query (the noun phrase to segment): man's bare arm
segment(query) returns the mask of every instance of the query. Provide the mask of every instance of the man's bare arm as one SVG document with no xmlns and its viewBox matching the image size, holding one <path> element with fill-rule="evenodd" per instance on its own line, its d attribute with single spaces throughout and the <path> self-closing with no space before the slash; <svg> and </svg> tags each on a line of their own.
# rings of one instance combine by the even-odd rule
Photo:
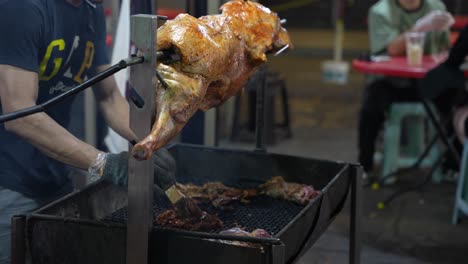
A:
<svg viewBox="0 0 468 264">
<path fill-rule="evenodd" d="M 97 101 L 98 101 L 100 108 L 108 125 L 121 136 L 129 140 L 136 140 L 137 138 L 129 126 L 129 105 L 119 91 L 114 77 L 112 76 L 97 84 L 93 90 Z M 109 67 L 109 65 L 105 65 L 97 68 L 97 72 L 101 72 Z"/>
<path fill-rule="evenodd" d="M 72 166 L 83 169 L 87 169 L 96 158 L 99 152 L 98 150 L 75 137 L 46 114 L 42 112 L 5 123 L 5 128 L 10 131 L 15 133 L 36 147 L 48 156 L 52 158 Z M 37 73 L 23 70 L 9 65 L 0 65 L 0 98 L 2 105 L 3 113 L 7 113 L 34 106 L 38 93 L 38 80 Z"/>
</svg>

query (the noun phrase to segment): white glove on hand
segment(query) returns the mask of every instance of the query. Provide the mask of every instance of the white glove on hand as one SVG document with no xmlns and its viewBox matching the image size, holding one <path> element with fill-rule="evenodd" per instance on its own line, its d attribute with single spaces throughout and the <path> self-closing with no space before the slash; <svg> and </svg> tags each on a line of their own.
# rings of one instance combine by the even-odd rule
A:
<svg viewBox="0 0 468 264">
<path fill-rule="evenodd" d="M 454 19 L 452 15 L 448 12 L 439 10 L 435 10 L 426 15 L 418 20 L 413 28 L 413 31 L 422 32 L 435 31 L 448 30 L 450 26 L 454 24 Z"/>
</svg>

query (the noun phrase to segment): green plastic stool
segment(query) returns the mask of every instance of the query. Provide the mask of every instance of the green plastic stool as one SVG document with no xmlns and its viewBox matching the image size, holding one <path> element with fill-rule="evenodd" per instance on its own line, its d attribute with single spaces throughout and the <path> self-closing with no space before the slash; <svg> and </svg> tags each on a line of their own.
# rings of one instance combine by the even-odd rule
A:
<svg viewBox="0 0 468 264">
<path fill-rule="evenodd" d="M 455 200 L 455 204 L 453 213 L 452 222 L 455 226 L 459 221 L 461 212 L 464 215 L 468 215 L 468 167 L 467 169 L 468 163 L 468 140 L 465 139 L 463 152 L 460 167 L 456 192 Z"/>
<path fill-rule="evenodd" d="M 425 124 L 428 119 L 427 114 L 422 103 L 395 103 L 391 105 L 384 132 L 384 142 L 382 170 L 382 176 L 384 177 L 396 171 L 401 168 L 406 168 L 414 165 L 427 146 L 426 142 L 426 138 L 431 139 L 436 135 L 433 125 L 429 123 L 427 134 L 426 133 Z M 430 167 L 436 162 L 440 155 L 439 145 L 435 144 L 420 165 L 422 167 Z M 407 131 L 407 144 L 403 145 L 401 143 L 402 126 L 404 120 L 408 120 L 405 127 Z M 442 174 L 440 168 L 433 173 L 433 182 L 439 182 L 442 180 Z"/>
</svg>

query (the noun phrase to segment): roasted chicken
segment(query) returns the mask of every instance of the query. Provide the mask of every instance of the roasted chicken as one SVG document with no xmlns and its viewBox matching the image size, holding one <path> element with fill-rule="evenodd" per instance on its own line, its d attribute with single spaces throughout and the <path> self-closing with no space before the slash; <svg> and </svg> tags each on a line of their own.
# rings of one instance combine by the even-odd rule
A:
<svg viewBox="0 0 468 264">
<path fill-rule="evenodd" d="M 150 135 L 143 139 L 133 148 L 132 153 L 137 159 L 148 159 L 153 151 L 165 145 L 178 134 L 187 122 L 198 109 L 205 110 L 219 105 L 238 92 L 259 66 L 267 60 L 266 54 L 280 49 L 288 45 L 292 47 L 289 36 L 285 29 L 281 26 L 279 16 L 267 8 L 255 2 L 240 0 L 234 0 L 225 4 L 221 8 L 221 14 L 204 16 L 198 19 L 187 14 L 180 14 L 174 19 L 166 23 L 157 30 L 157 50 L 168 53 L 177 54 L 180 59 L 176 62 L 159 62 L 156 68 L 164 82 L 156 81 L 156 109 L 155 120 Z"/>
</svg>

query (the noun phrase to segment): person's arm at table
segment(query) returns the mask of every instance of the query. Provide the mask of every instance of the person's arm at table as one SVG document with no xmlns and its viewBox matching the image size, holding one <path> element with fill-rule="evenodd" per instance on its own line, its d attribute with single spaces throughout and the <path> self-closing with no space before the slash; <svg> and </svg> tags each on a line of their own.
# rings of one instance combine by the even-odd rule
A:
<svg viewBox="0 0 468 264">
<path fill-rule="evenodd" d="M 396 55 L 392 47 L 390 54 L 388 48 L 391 43 L 395 41 L 395 48 L 398 48 L 399 41 L 398 40 L 400 37 L 397 29 L 391 26 L 388 20 L 382 15 L 371 10 L 370 10 L 368 18 L 369 31 L 370 45 L 371 53 L 374 55 L 388 54 L 389 55 Z M 403 53 L 405 48 L 404 45 L 404 37 L 403 40 Z"/>
</svg>

